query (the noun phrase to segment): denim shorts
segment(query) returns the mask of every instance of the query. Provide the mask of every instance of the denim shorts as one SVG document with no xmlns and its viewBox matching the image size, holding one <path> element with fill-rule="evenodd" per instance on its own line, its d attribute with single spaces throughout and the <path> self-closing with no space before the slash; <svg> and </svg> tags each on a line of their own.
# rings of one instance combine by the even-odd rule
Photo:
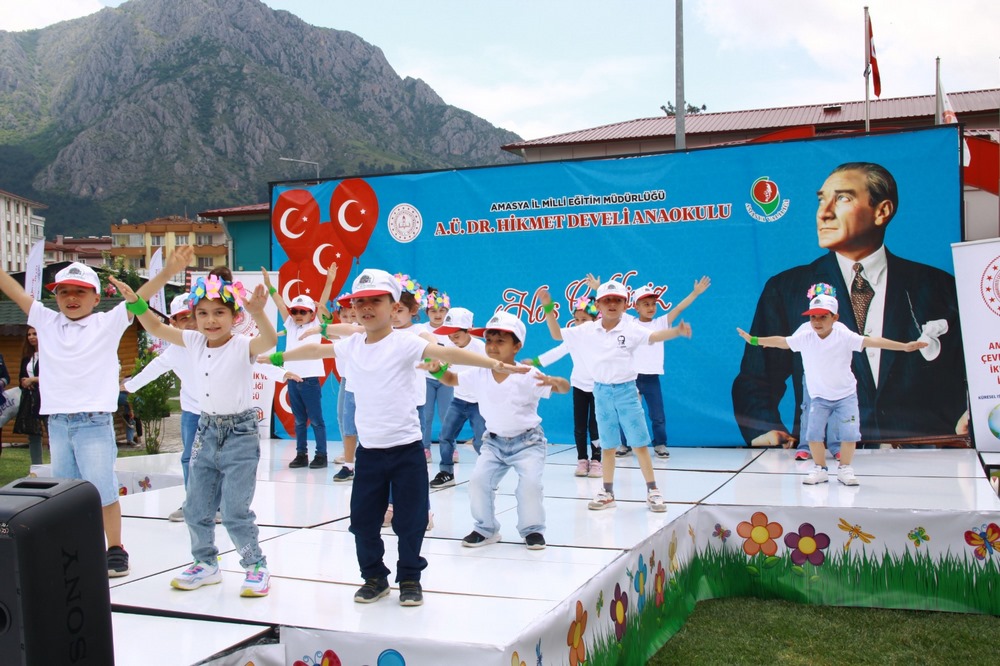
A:
<svg viewBox="0 0 1000 666">
<path fill-rule="evenodd" d="M 358 435 L 355 421 L 356 403 L 354 393 L 345 389 L 343 380 L 341 380 L 338 393 L 337 413 L 338 423 L 341 433 L 341 437 Z"/>
<path fill-rule="evenodd" d="M 646 423 L 646 416 L 641 404 L 635 381 L 616 384 L 595 383 L 593 392 L 595 405 L 595 411 L 602 450 L 615 449 L 622 443 L 621 436 L 623 432 L 630 447 L 637 448 L 649 446 L 651 439 Z"/>
<path fill-rule="evenodd" d="M 53 414 L 48 417 L 48 428 L 53 477 L 87 480 L 98 489 L 103 507 L 111 505 L 119 500 L 119 484 L 114 468 L 117 455 L 117 447 L 113 422 L 113 414 L 109 412 L 87 412 L 67 414 Z"/>
<path fill-rule="evenodd" d="M 809 442 L 824 442 L 828 423 L 833 426 L 830 430 L 831 433 L 840 433 L 836 435 L 841 442 L 857 442 L 861 437 L 859 408 L 857 393 L 838 400 L 828 400 L 811 396 L 808 416 L 806 437 Z"/>
</svg>

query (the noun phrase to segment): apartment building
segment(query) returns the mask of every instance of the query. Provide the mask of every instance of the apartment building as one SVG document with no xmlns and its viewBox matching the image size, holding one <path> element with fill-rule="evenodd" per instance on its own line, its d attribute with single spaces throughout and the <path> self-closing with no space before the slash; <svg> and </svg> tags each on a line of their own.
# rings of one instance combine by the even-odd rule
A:
<svg viewBox="0 0 1000 666">
<path fill-rule="evenodd" d="M 44 239 L 45 218 L 38 215 L 36 211 L 46 208 L 45 204 L 38 203 L 15 194 L 0 190 L 0 265 L 6 272 L 18 272 L 26 269 L 28 254 L 36 242 Z"/>
<path fill-rule="evenodd" d="M 148 268 L 153 254 L 162 247 L 164 261 L 176 247 L 193 244 L 196 261 L 195 269 L 207 271 L 217 266 L 232 265 L 232 240 L 224 222 L 211 220 L 199 217 L 193 220 L 180 216 L 169 216 L 133 224 L 124 219 L 121 224 L 111 225 L 112 242 L 110 252 L 112 258 L 121 257 L 142 276 L 148 275 Z M 183 282 L 183 275 L 171 277 Z"/>
</svg>

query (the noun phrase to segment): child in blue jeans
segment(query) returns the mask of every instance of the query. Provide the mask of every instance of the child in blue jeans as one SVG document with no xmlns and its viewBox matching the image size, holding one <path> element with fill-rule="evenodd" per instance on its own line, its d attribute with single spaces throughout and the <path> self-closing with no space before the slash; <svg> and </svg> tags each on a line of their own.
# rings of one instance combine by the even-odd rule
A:
<svg viewBox="0 0 1000 666">
<path fill-rule="evenodd" d="M 113 279 L 127 301 L 140 304 L 136 312 L 147 332 L 188 351 L 193 366 L 204 373 L 198 380 L 201 413 L 189 468 L 189 481 L 184 508 L 184 517 L 191 536 L 193 563 L 170 583 L 178 590 L 192 590 L 222 581 L 214 538 L 216 508 L 221 506 L 222 521 L 240 556 L 245 575 L 240 592 L 241 597 L 263 597 L 270 592 L 270 576 L 259 543 L 255 515 L 250 506 L 254 496 L 260 451 L 257 417 L 251 401 L 253 366 L 257 355 L 274 347 L 278 338 L 274 327 L 264 314 L 267 292 L 263 284 L 258 285 L 249 300 L 241 283 L 234 283 L 229 268 L 217 267 L 205 278 L 198 278 L 188 298 L 194 310 L 197 330 L 180 330 L 163 324 L 125 284 Z M 245 312 L 251 315 L 260 333 L 253 338 L 234 333 L 233 326 Z"/>
</svg>

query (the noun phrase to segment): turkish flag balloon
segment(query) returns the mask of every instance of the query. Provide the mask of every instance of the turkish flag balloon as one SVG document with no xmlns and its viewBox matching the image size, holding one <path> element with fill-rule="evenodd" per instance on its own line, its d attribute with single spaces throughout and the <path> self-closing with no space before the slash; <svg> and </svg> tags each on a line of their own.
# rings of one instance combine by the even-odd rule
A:
<svg viewBox="0 0 1000 666">
<path fill-rule="evenodd" d="M 272 228 L 279 243 L 290 258 L 300 260 L 308 258 L 315 244 L 315 237 L 318 232 L 320 217 L 319 206 L 310 192 L 306 190 L 297 189 L 283 192 L 274 204 L 271 215 Z"/>
<path fill-rule="evenodd" d="M 378 201 L 375 192 L 367 182 L 361 179 L 347 179 L 337 185 L 330 200 L 330 219 L 336 233 L 354 256 L 360 257 L 366 247 L 378 221 Z"/>
</svg>

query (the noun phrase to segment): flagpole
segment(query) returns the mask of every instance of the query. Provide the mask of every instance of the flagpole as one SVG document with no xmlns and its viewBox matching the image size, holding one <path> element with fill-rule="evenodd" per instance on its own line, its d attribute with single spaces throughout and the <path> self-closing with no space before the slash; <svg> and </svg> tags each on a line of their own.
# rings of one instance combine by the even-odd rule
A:
<svg viewBox="0 0 1000 666">
<path fill-rule="evenodd" d="M 866 64 L 864 72 L 865 84 L 865 132 L 870 133 L 870 104 L 869 79 L 871 70 L 870 59 L 870 55 L 871 51 L 868 6 L 864 6 L 865 52 L 865 62 Z"/>
<path fill-rule="evenodd" d="M 675 0 L 675 95 L 676 99 L 675 106 L 675 150 L 686 150 L 686 129 L 685 125 L 686 109 L 684 86 L 683 25 L 683 0 Z"/>
<path fill-rule="evenodd" d="M 936 57 L 936 94 L 935 117 L 934 125 L 942 125 L 944 112 L 943 97 L 943 93 L 941 81 L 940 66 L 940 57 Z"/>
</svg>

